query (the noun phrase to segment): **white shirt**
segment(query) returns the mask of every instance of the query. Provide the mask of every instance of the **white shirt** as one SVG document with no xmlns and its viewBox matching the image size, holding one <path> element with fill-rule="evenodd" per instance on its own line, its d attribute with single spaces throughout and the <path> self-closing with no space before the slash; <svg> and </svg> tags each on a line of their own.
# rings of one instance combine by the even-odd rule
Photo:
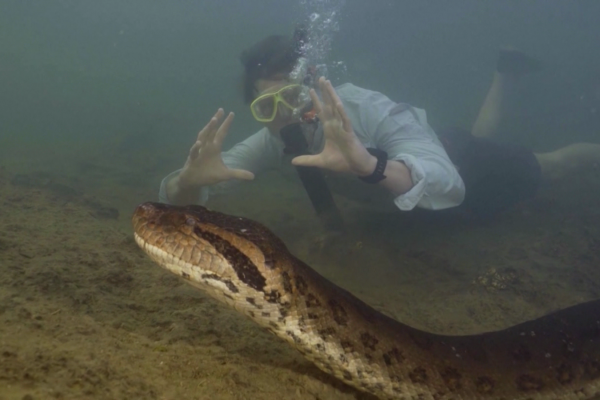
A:
<svg viewBox="0 0 600 400">
<path fill-rule="evenodd" d="M 356 135 L 365 147 L 373 147 L 386 151 L 390 160 L 402 161 L 409 168 L 414 186 L 407 192 L 394 198 L 394 202 L 400 210 L 410 210 L 417 206 L 433 210 L 443 209 L 457 206 L 463 201 L 465 193 L 464 183 L 433 130 L 428 124 L 425 111 L 403 103 L 396 103 L 381 93 L 365 89 L 346 83 L 336 88 Z M 268 169 L 280 167 L 284 159 L 283 142 L 277 135 L 272 135 L 266 127 L 222 153 L 223 162 L 230 168 L 243 169 L 257 174 Z M 212 194 L 223 192 L 240 181 L 231 180 L 214 185 L 201 188 L 197 203 L 204 204 Z M 318 154 L 325 145 L 321 126 L 316 132 L 312 145 L 309 149 L 311 153 Z M 169 204 L 165 184 L 181 170 L 177 170 L 165 177 L 161 183 L 158 201 Z M 368 190 L 369 184 L 364 183 L 364 190 Z"/>
</svg>

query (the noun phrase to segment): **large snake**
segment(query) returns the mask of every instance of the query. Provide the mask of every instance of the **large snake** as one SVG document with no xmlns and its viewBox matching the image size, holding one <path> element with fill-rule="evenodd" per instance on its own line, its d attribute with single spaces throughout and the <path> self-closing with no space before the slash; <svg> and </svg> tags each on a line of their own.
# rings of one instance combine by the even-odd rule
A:
<svg viewBox="0 0 600 400">
<path fill-rule="evenodd" d="M 321 369 L 351 386 L 384 399 L 437 400 L 590 399 L 600 394 L 600 300 L 584 303 L 499 331 L 463 336 L 449 336 L 433 334 L 410 327 L 380 313 L 345 290 L 331 283 L 289 252 L 284 243 L 264 226 L 251 220 L 212 211 L 200 206 L 177 207 L 156 203 L 144 203 L 137 208 L 133 216 L 135 238 L 140 247 L 157 263 L 245 315 L 291 345 Z"/>
</svg>

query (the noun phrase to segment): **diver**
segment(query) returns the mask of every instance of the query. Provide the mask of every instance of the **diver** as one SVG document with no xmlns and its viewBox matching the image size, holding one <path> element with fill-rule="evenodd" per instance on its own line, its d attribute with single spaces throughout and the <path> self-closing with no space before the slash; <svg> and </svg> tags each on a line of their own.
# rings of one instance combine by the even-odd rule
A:
<svg viewBox="0 0 600 400">
<path fill-rule="evenodd" d="M 367 186 L 376 185 L 388 190 L 396 207 L 402 210 L 411 210 L 417 207 L 430 210 L 456 209 L 484 217 L 493 216 L 535 195 L 542 179 L 554 179 L 600 162 L 600 145 L 577 143 L 550 153 L 538 154 L 524 147 L 494 141 L 506 101 L 506 91 L 517 82 L 519 76 L 540 70 L 539 63 L 519 51 L 506 49 L 500 52 L 492 84 L 472 129 L 445 129 L 436 134 L 428 124 L 425 110 L 393 101 L 383 94 L 346 83 L 335 88 L 308 65 L 305 55 L 306 33 L 298 29 L 292 37 L 275 35 L 265 38 L 242 53 L 243 75 L 243 95 L 255 119 L 265 127 L 225 152 L 221 146 L 235 116 L 231 112 L 226 116 L 221 108 L 198 134 L 183 167 L 165 177 L 161 183 L 159 201 L 172 204 L 204 204 L 212 194 L 225 192 L 239 182 L 251 180 L 264 170 L 280 168 L 290 158 L 279 132 L 291 124 L 301 124 L 310 154 L 292 157 L 291 162 L 297 166 L 311 166 L 353 177 Z"/>
<path fill-rule="evenodd" d="M 391 192 L 396 206 L 403 210 L 410 210 L 417 206 L 435 210 L 458 206 L 463 200 L 465 190 L 462 180 L 435 133 L 429 126 L 424 111 L 402 103 L 397 103 L 380 93 L 361 88 L 348 83 L 334 89 L 328 80 L 311 76 L 316 72 L 313 68 L 295 68 L 302 63 L 304 42 L 296 30 L 294 37 L 270 36 L 243 52 L 241 59 L 244 66 L 243 81 L 243 94 L 255 119 L 263 124 L 264 128 L 225 152 L 221 152 L 221 145 L 234 116 L 232 112 L 225 117 L 221 108 L 198 135 L 183 168 L 170 174 L 162 181 L 159 198 L 161 202 L 176 204 L 204 204 L 210 195 L 224 191 L 240 181 L 253 179 L 255 175 L 268 169 L 280 167 L 287 158 L 284 144 L 279 135 L 280 130 L 312 113 L 303 111 L 309 102 L 318 118 L 318 123 L 303 123 L 309 150 L 313 154 L 294 157 L 291 161 L 294 165 L 313 166 L 337 173 L 354 176 L 365 185 L 379 185 Z"/>
</svg>

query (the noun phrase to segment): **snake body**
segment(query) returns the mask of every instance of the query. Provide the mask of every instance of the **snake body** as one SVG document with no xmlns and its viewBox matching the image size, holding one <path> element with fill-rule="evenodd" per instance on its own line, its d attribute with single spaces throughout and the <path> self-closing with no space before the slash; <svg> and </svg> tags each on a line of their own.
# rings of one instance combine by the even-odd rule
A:
<svg viewBox="0 0 600 400">
<path fill-rule="evenodd" d="M 144 203 L 137 208 L 133 216 L 135 238 L 139 246 L 157 263 L 245 315 L 290 344 L 321 369 L 358 389 L 383 399 L 438 400 L 590 399 L 600 394 L 600 300 L 584 303 L 503 330 L 464 336 L 449 336 L 433 334 L 410 327 L 384 315 L 326 279 L 291 254 L 281 240 L 262 225 L 254 221 L 212 211 L 200 206 L 177 207 L 156 203 Z"/>
</svg>

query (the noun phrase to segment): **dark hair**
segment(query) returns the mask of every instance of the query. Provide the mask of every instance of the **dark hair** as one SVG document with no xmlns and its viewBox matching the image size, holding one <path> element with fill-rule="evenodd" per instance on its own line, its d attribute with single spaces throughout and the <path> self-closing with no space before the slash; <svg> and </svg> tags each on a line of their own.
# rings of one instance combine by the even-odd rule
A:
<svg viewBox="0 0 600 400">
<path fill-rule="evenodd" d="M 255 99 L 255 84 L 257 80 L 268 78 L 281 73 L 290 73 L 293 69 L 298 59 L 302 56 L 307 35 L 305 27 L 301 26 L 295 29 L 293 37 L 278 35 L 272 35 L 255 44 L 241 53 L 240 60 L 244 67 L 242 79 L 242 89 L 245 103 L 250 103 Z"/>
</svg>

